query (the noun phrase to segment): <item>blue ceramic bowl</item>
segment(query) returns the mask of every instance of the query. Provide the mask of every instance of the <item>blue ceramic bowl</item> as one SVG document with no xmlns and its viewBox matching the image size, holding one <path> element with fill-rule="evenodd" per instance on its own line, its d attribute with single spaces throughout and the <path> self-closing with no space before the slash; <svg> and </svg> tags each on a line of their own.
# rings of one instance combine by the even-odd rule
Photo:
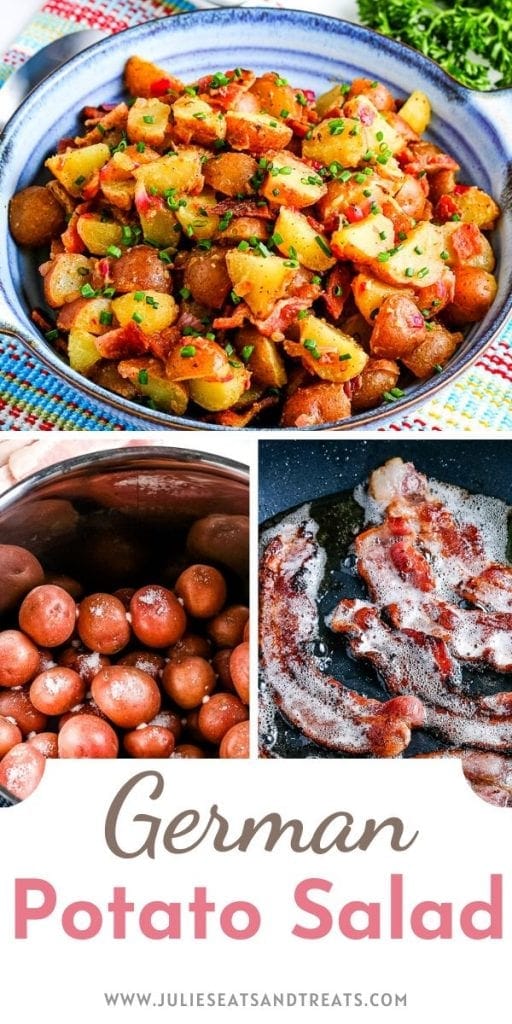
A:
<svg viewBox="0 0 512 1024">
<path fill-rule="evenodd" d="M 37 332 L 30 318 L 30 308 L 41 303 L 40 280 L 33 260 L 21 253 L 10 238 L 7 225 L 8 197 L 37 179 L 44 161 L 62 136 L 77 134 L 77 115 L 83 106 L 117 99 L 121 94 L 122 73 L 126 59 L 134 52 L 165 66 L 175 75 L 189 81 L 212 71 L 240 65 L 260 71 L 278 70 L 296 85 L 324 92 L 332 80 L 346 80 L 364 74 L 382 81 L 401 98 L 418 87 L 428 94 L 435 112 L 429 137 L 458 158 L 463 168 L 461 177 L 477 184 L 500 201 L 504 212 L 493 242 L 498 258 L 499 295 L 485 319 L 472 328 L 450 363 L 434 379 L 414 385 L 393 407 L 394 416 L 425 400 L 470 366 L 504 325 L 512 306 L 512 90 L 478 93 L 460 86 L 435 64 L 412 49 L 362 27 L 333 18 L 308 13 L 274 9 L 240 8 L 202 11 L 146 23 L 99 42 L 58 69 L 32 93 L 6 127 L 0 149 L 0 259 L 3 271 L 0 281 L 0 331 L 19 337 L 50 370 L 90 397 L 131 416 L 134 423 L 183 428 L 222 429 L 201 422 L 151 411 L 111 394 L 72 371 Z M 330 425 L 345 429 L 379 424 L 390 415 L 388 406 Z"/>
</svg>

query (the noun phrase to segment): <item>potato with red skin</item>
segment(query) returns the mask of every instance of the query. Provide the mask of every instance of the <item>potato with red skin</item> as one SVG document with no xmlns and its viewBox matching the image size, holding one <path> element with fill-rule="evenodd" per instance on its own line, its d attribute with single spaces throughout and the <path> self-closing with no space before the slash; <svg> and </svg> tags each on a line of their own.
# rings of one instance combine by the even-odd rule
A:
<svg viewBox="0 0 512 1024">
<path fill-rule="evenodd" d="M 0 759 L 4 757 L 9 751 L 13 747 L 22 742 L 23 738 L 22 733 L 16 723 L 3 716 L 0 716 Z"/>
<path fill-rule="evenodd" d="M 352 397 L 352 411 L 355 413 L 376 407 L 382 400 L 383 393 L 390 391 L 397 386 L 400 375 L 400 367 L 395 361 L 384 359 L 370 359 L 362 373 L 359 387 Z"/>
<path fill-rule="evenodd" d="M 423 216 L 427 197 L 422 185 L 422 181 L 411 175 L 406 175 L 405 180 L 403 184 L 395 195 L 395 199 L 405 214 L 414 219 L 419 221 Z"/>
<path fill-rule="evenodd" d="M 85 697 L 85 685 L 78 673 L 65 667 L 58 666 L 42 673 L 35 678 L 30 687 L 29 696 L 35 708 L 43 713 L 51 716 L 63 714 L 69 711 Z"/>
<path fill-rule="evenodd" d="M 230 672 L 237 693 L 240 698 L 245 704 L 249 704 L 250 690 L 250 675 L 249 646 L 249 642 L 242 642 L 233 649 L 230 658 Z"/>
<path fill-rule="evenodd" d="M 219 685 L 221 689 L 231 692 L 236 692 L 230 669 L 230 661 L 232 652 L 232 648 L 222 648 L 213 656 L 211 664 L 218 678 Z"/>
<path fill-rule="evenodd" d="M 455 289 L 455 276 L 451 268 L 445 267 L 441 275 L 435 283 L 424 288 L 417 289 L 416 296 L 417 304 L 424 318 L 437 317 L 446 306 L 453 301 Z"/>
<path fill-rule="evenodd" d="M 95 715 L 89 714 L 83 714 L 70 717 L 61 728 L 58 735 L 58 758 L 117 758 L 119 746 L 117 735 L 110 724 Z"/>
<path fill-rule="evenodd" d="M 130 610 L 133 631 L 138 640 L 150 647 L 162 648 L 176 643 L 182 636 L 186 629 L 187 621 L 185 613 L 180 603 L 174 594 L 164 587 L 151 585 L 140 588 L 133 596 L 130 603 Z"/>
<path fill-rule="evenodd" d="M 443 325 L 435 323 L 424 341 L 411 353 L 402 360 L 405 366 L 417 377 L 421 379 L 430 376 L 439 366 L 443 367 L 453 355 L 463 338 L 462 332 L 451 332 Z"/>
<path fill-rule="evenodd" d="M 160 711 L 161 699 L 159 687 L 150 675 L 130 666 L 110 666 L 100 671 L 93 681 L 91 688 L 92 696 L 101 711 L 117 726 L 128 729 L 132 729 L 151 720 Z"/>
<path fill-rule="evenodd" d="M 167 655 L 170 660 L 178 660 L 185 657 L 192 656 L 197 656 L 208 660 L 211 653 L 211 644 L 207 637 L 191 634 L 185 634 L 176 644 L 169 648 Z"/>
<path fill-rule="evenodd" d="M 0 614 L 15 606 L 31 589 L 40 585 L 44 582 L 44 571 L 37 558 L 24 548 L 15 545 L 5 544 L 0 544 L 0 578 L 1 582 L 0 603 Z"/>
<path fill-rule="evenodd" d="M 347 95 L 348 100 L 358 96 L 366 96 L 380 112 L 390 111 L 394 112 L 396 109 L 396 104 L 392 95 L 385 85 L 368 78 L 362 77 L 353 80 L 349 91 Z"/>
<path fill-rule="evenodd" d="M 445 315 L 449 322 L 457 324 L 466 324 L 481 321 L 485 316 L 496 297 L 497 289 L 496 278 L 490 273 L 478 267 L 466 266 L 457 266 L 455 270 L 455 288 L 453 301 L 445 309 Z"/>
<path fill-rule="evenodd" d="M 220 572 L 212 566 L 200 564 L 196 564 L 188 567 L 179 577 L 175 585 L 175 591 L 178 597 L 182 599 L 186 612 L 195 618 L 204 619 L 210 618 L 220 612 L 227 600 L 227 588 L 224 578 Z"/>
<path fill-rule="evenodd" d="M 76 671 L 88 689 L 94 677 L 103 667 L 107 667 L 110 663 L 110 659 L 104 655 L 94 651 L 86 651 L 78 649 L 75 647 L 68 647 L 58 655 L 58 665 Z M 48 669 L 54 666 L 48 665 Z"/>
<path fill-rule="evenodd" d="M 0 687 L 16 687 L 21 686 L 30 681 L 38 672 L 40 663 L 40 654 L 37 648 L 25 634 L 17 630 L 5 630 L 0 635 Z"/>
<path fill-rule="evenodd" d="M 38 711 L 31 702 L 28 691 L 30 687 L 26 686 L 22 689 L 16 689 L 0 690 L 0 716 L 13 719 L 20 729 L 24 737 L 33 732 L 40 732 L 45 729 L 48 721 L 47 716 Z"/>
<path fill-rule="evenodd" d="M 238 723 L 231 727 L 223 737 L 220 744 L 219 751 L 219 757 L 222 759 L 247 759 L 250 755 L 250 729 L 249 720 Z"/>
<path fill-rule="evenodd" d="M 215 190 L 233 198 L 242 195 L 253 195 L 253 190 L 250 183 L 251 178 L 258 172 L 258 166 L 256 160 L 246 153 L 227 152 L 208 160 L 203 167 L 203 172 L 206 183 Z"/>
<path fill-rule="evenodd" d="M 167 709 L 161 709 L 158 713 L 148 724 L 148 726 L 156 726 L 161 727 L 171 732 L 177 743 L 183 730 L 182 720 L 179 714 L 175 711 Z"/>
<path fill-rule="evenodd" d="M 281 418 L 281 427 L 303 427 L 335 422 L 348 418 L 351 414 L 351 403 L 341 383 L 321 382 L 304 387 L 297 388 L 284 402 Z"/>
<path fill-rule="evenodd" d="M 226 608 L 208 622 L 207 628 L 208 634 L 218 647 L 236 647 L 242 640 L 244 628 L 249 616 L 249 610 L 246 606 L 240 605 L 233 605 Z"/>
<path fill-rule="evenodd" d="M 58 734 L 54 732 L 43 732 L 30 737 L 27 741 L 30 745 L 34 747 L 47 759 L 54 759 L 58 758 Z"/>
<path fill-rule="evenodd" d="M 36 248 L 46 245 L 64 230 L 66 221 L 64 209 L 49 189 L 43 186 L 29 186 L 14 195 L 9 204 L 9 228 L 14 239 L 19 245 L 31 248 Z"/>
<path fill-rule="evenodd" d="M 111 269 L 112 285 L 118 293 L 128 293 L 134 291 L 145 290 L 169 293 L 171 289 L 171 275 L 166 265 L 160 260 L 157 250 L 147 245 L 139 245 L 127 250 L 120 258 L 111 260 Z"/>
<path fill-rule="evenodd" d="M 236 695 L 229 693 L 217 692 L 199 709 L 198 723 L 201 734 L 208 741 L 219 745 L 223 738 L 232 727 L 248 718 L 248 709 Z"/>
<path fill-rule="evenodd" d="M 426 328 L 424 319 L 417 306 L 411 298 L 397 294 L 386 297 L 375 318 L 370 344 L 372 354 L 378 358 L 391 359 L 400 358 L 407 355 L 426 339 Z"/>
<path fill-rule="evenodd" d="M 124 665 L 134 667 L 150 675 L 153 679 L 158 680 L 165 666 L 165 659 L 154 652 L 143 650 L 136 650 L 124 655 L 116 661 L 118 665 Z"/>
<path fill-rule="evenodd" d="M 219 249 L 214 249 L 208 252 L 194 252 L 188 260 L 185 266 L 184 279 L 184 286 L 189 289 L 195 301 L 208 308 L 219 309 L 223 306 L 226 299 L 233 287 L 227 269 L 225 253 Z"/>
<path fill-rule="evenodd" d="M 175 751 L 171 754 L 171 758 L 180 759 L 203 759 L 206 755 L 204 751 L 197 745 L 187 743 L 176 746 Z"/>
<path fill-rule="evenodd" d="M 77 627 L 80 638 L 85 646 L 98 653 L 108 655 L 114 655 L 126 647 L 131 637 L 131 631 L 125 608 L 121 601 L 110 594 L 104 593 L 97 593 L 87 597 L 80 602 Z"/>
<path fill-rule="evenodd" d="M 190 710 L 200 705 L 204 698 L 210 695 L 215 688 L 216 676 L 212 667 L 205 659 L 193 656 L 178 660 L 169 661 L 164 670 L 162 677 L 162 684 L 166 692 L 177 705 L 186 710 Z"/>
<path fill-rule="evenodd" d="M 84 590 L 83 586 L 75 579 L 67 575 L 52 573 L 46 573 L 44 577 L 44 582 L 47 584 L 51 584 L 59 587 L 67 592 L 76 602 L 83 596 Z"/>
<path fill-rule="evenodd" d="M 0 763 L 0 784 L 11 794 L 21 800 L 27 799 L 37 787 L 43 775 L 46 763 L 44 756 L 34 747 L 27 743 L 20 743 L 10 749 Z"/>
<path fill-rule="evenodd" d="M 297 91 L 287 84 L 283 84 L 283 78 L 275 72 L 267 72 L 256 79 L 250 90 L 251 94 L 257 97 L 261 110 L 277 118 L 302 120 L 303 114 L 303 108 L 296 99 Z M 287 112 L 285 117 L 283 111 Z"/>
<path fill-rule="evenodd" d="M 148 725 L 126 733 L 123 739 L 123 747 L 132 758 L 169 758 L 175 747 L 175 740 L 171 731 L 161 726 Z"/>
<path fill-rule="evenodd" d="M 32 638 L 37 644 L 51 648 L 58 646 L 64 643 L 70 638 L 74 631 L 76 620 L 76 604 L 72 597 L 62 588 L 49 584 L 43 584 L 30 592 L 25 598 L 20 608 L 18 617 L 20 628 Z"/>
<path fill-rule="evenodd" d="M 249 516 L 236 515 L 212 514 L 195 522 L 188 533 L 187 540 L 187 549 L 192 557 L 221 564 L 233 569 L 236 573 L 244 578 L 248 576 L 249 548 Z"/>
</svg>

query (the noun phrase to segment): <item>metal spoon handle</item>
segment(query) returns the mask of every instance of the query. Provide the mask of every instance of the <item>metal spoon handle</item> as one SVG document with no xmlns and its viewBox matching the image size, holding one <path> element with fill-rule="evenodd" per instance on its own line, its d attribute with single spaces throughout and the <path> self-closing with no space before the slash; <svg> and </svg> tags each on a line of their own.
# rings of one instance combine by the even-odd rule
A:
<svg viewBox="0 0 512 1024">
<path fill-rule="evenodd" d="M 0 134 L 2 133 L 7 122 L 23 101 L 42 80 L 72 57 L 94 43 L 105 37 L 106 33 L 96 30 L 85 29 L 73 32 L 54 41 L 41 49 L 22 66 L 12 74 L 0 91 Z"/>
</svg>

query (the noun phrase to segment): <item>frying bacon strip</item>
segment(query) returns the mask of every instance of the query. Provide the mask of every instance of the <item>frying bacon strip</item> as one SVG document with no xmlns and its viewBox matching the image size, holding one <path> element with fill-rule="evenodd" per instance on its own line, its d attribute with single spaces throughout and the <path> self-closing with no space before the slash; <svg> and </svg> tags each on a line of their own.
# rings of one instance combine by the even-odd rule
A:
<svg viewBox="0 0 512 1024">
<path fill-rule="evenodd" d="M 356 658 L 364 658 L 377 669 L 390 693 L 394 695 L 413 694 L 425 703 L 425 727 L 432 729 L 445 739 L 458 744 L 467 744 L 492 750 L 512 749 L 512 694 L 502 693 L 490 698 L 473 698 L 460 693 L 460 667 L 452 656 L 443 640 L 410 630 L 399 632 L 389 628 L 380 618 L 376 607 L 365 602 L 344 600 L 340 602 L 328 620 L 333 632 L 348 634 L 350 650 Z"/>
<path fill-rule="evenodd" d="M 413 696 L 399 697 L 386 703 L 364 697 L 348 688 L 340 681 L 323 674 L 310 651 L 311 642 L 318 633 L 318 615 L 316 605 L 316 585 L 323 568 L 323 556 L 316 541 L 313 524 L 305 520 L 298 525 L 290 524 L 283 527 L 279 536 L 272 537 L 266 545 L 261 562 L 261 594 L 260 617 L 262 666 L 274 700 L 288 720 L 299 727 L 306 736 L 325 747 L 351 754 L 393 757 L 403 752 L 410 742 L 411 729 L 422 725 L 424 717 L 423 704 Z"/>
<path fill-rule="evenodd" d="M 442 638 L 456 657 L 462 662 L 476 662 L 489 665 L 499 672 L 512 672 L 512 613 L 508 612 L 489 613 L 478 610 L 464 609 L 445 602 L 434 601 L 392 604 L 386 610 L 397 629 L 414 630 L 426 635 Z"/>
<path fill-rule="evenodd" d="M 480 575 L 465 581 L 458 588 L 460 594 L 466 601 L 488 611 L 505 612 L 512 612 L 512 567 L 498 564 L 491 564 Z"/>
<path fill-rule="evenodd" d="M 427 754 L 415 755 L 419 759 L 439 759 L 452 758 L 460 760 L 464 774 L 474 790 L 480 797 L 497 806 L 512 806 L 512 758 L 469 749 L 454 749 L 435 751 Z"/>
</svg>

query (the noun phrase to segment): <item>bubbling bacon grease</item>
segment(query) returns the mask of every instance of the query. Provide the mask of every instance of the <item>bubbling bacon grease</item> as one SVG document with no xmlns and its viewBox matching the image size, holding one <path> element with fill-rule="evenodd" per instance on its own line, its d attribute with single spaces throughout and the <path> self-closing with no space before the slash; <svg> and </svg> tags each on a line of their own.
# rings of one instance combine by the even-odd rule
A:
<svg viewBox="0 0 512 1024">
<path fill-rule="evenodd" d="M 328 619 L 328 623 L 333 631 L 347 635 L 350 649 L 354 656 L 369 661 L 379 673 L 390 693 L 397 695 L 413 694 L 424 702 L 425 714 L 424 727 L 432 730 L 446 741 L 460 745 L 465 744 L 490 750 L 512 750 L 512 693 L 504 692 L 488 697 L 473 698 L 458 692 L 460 685 L 460 667 L 452 656 L 443 640 L 410 630 L 399 632 L 390 628 L 380 619 L 378 611 L 373 605 L 360 601 L 345 600 L 340 602 Z"/>
<path fill-rule="evenodd" d="M 267 683 L 273 692 L 273 699 L 284 715 L 306 735 L 321 746 L 349 754 L 394 757 L 402 753 L 411 740 L 411 729 L 421 727 L 424 721 L 424 707 L 415 696 L 398 697 L 385 702 L 365 697 L 347 688 L 341 681 L 325 675 L 309 651 L 312 639 L 318 634 L 317 592 L 323 566 L 323 555 L 316 542 L 313 523 L 305 521 L 283 526 L 280 533 L 269 540 L 263 554 L 261 565 L 261 597 L 260 616 L 262 665 Z"/>
<path fill-rule="evenodd" d="M 481 574 L 461 583 L 458 589 L 460 596 L 470 603 L 476 605 L 485 610 L 505 613 L 512 612 L 512 567 L 499 564 L 491 564 Z"/>
<path fill-rule="evenodd" d="M 386 610 L 394 626 L 400 629 L 412 630 L 433 637 L 439 637 L 445 642 L 454 656 L 461 662 L 487 664 L 499 672 L 512 672 L 512 612 L 486 612 L 481 610 L 461 608 L 442 601 L 425 601 L 421 603 L 407 601 L 402 604 L 392 604 Z"/>
<path fill-rule="evenodd" d="M 426 754 L 416 755 L 416 759 L 443 759 L 448 758 L 457 759 L 461 762 L 463 773 L 473 789 L 480 797 L 497 806 L 512 807 L 512 758 L 485 752 L 470 749 L 452 748 L 453 749 L 436 751 Z"/>
</svg>

